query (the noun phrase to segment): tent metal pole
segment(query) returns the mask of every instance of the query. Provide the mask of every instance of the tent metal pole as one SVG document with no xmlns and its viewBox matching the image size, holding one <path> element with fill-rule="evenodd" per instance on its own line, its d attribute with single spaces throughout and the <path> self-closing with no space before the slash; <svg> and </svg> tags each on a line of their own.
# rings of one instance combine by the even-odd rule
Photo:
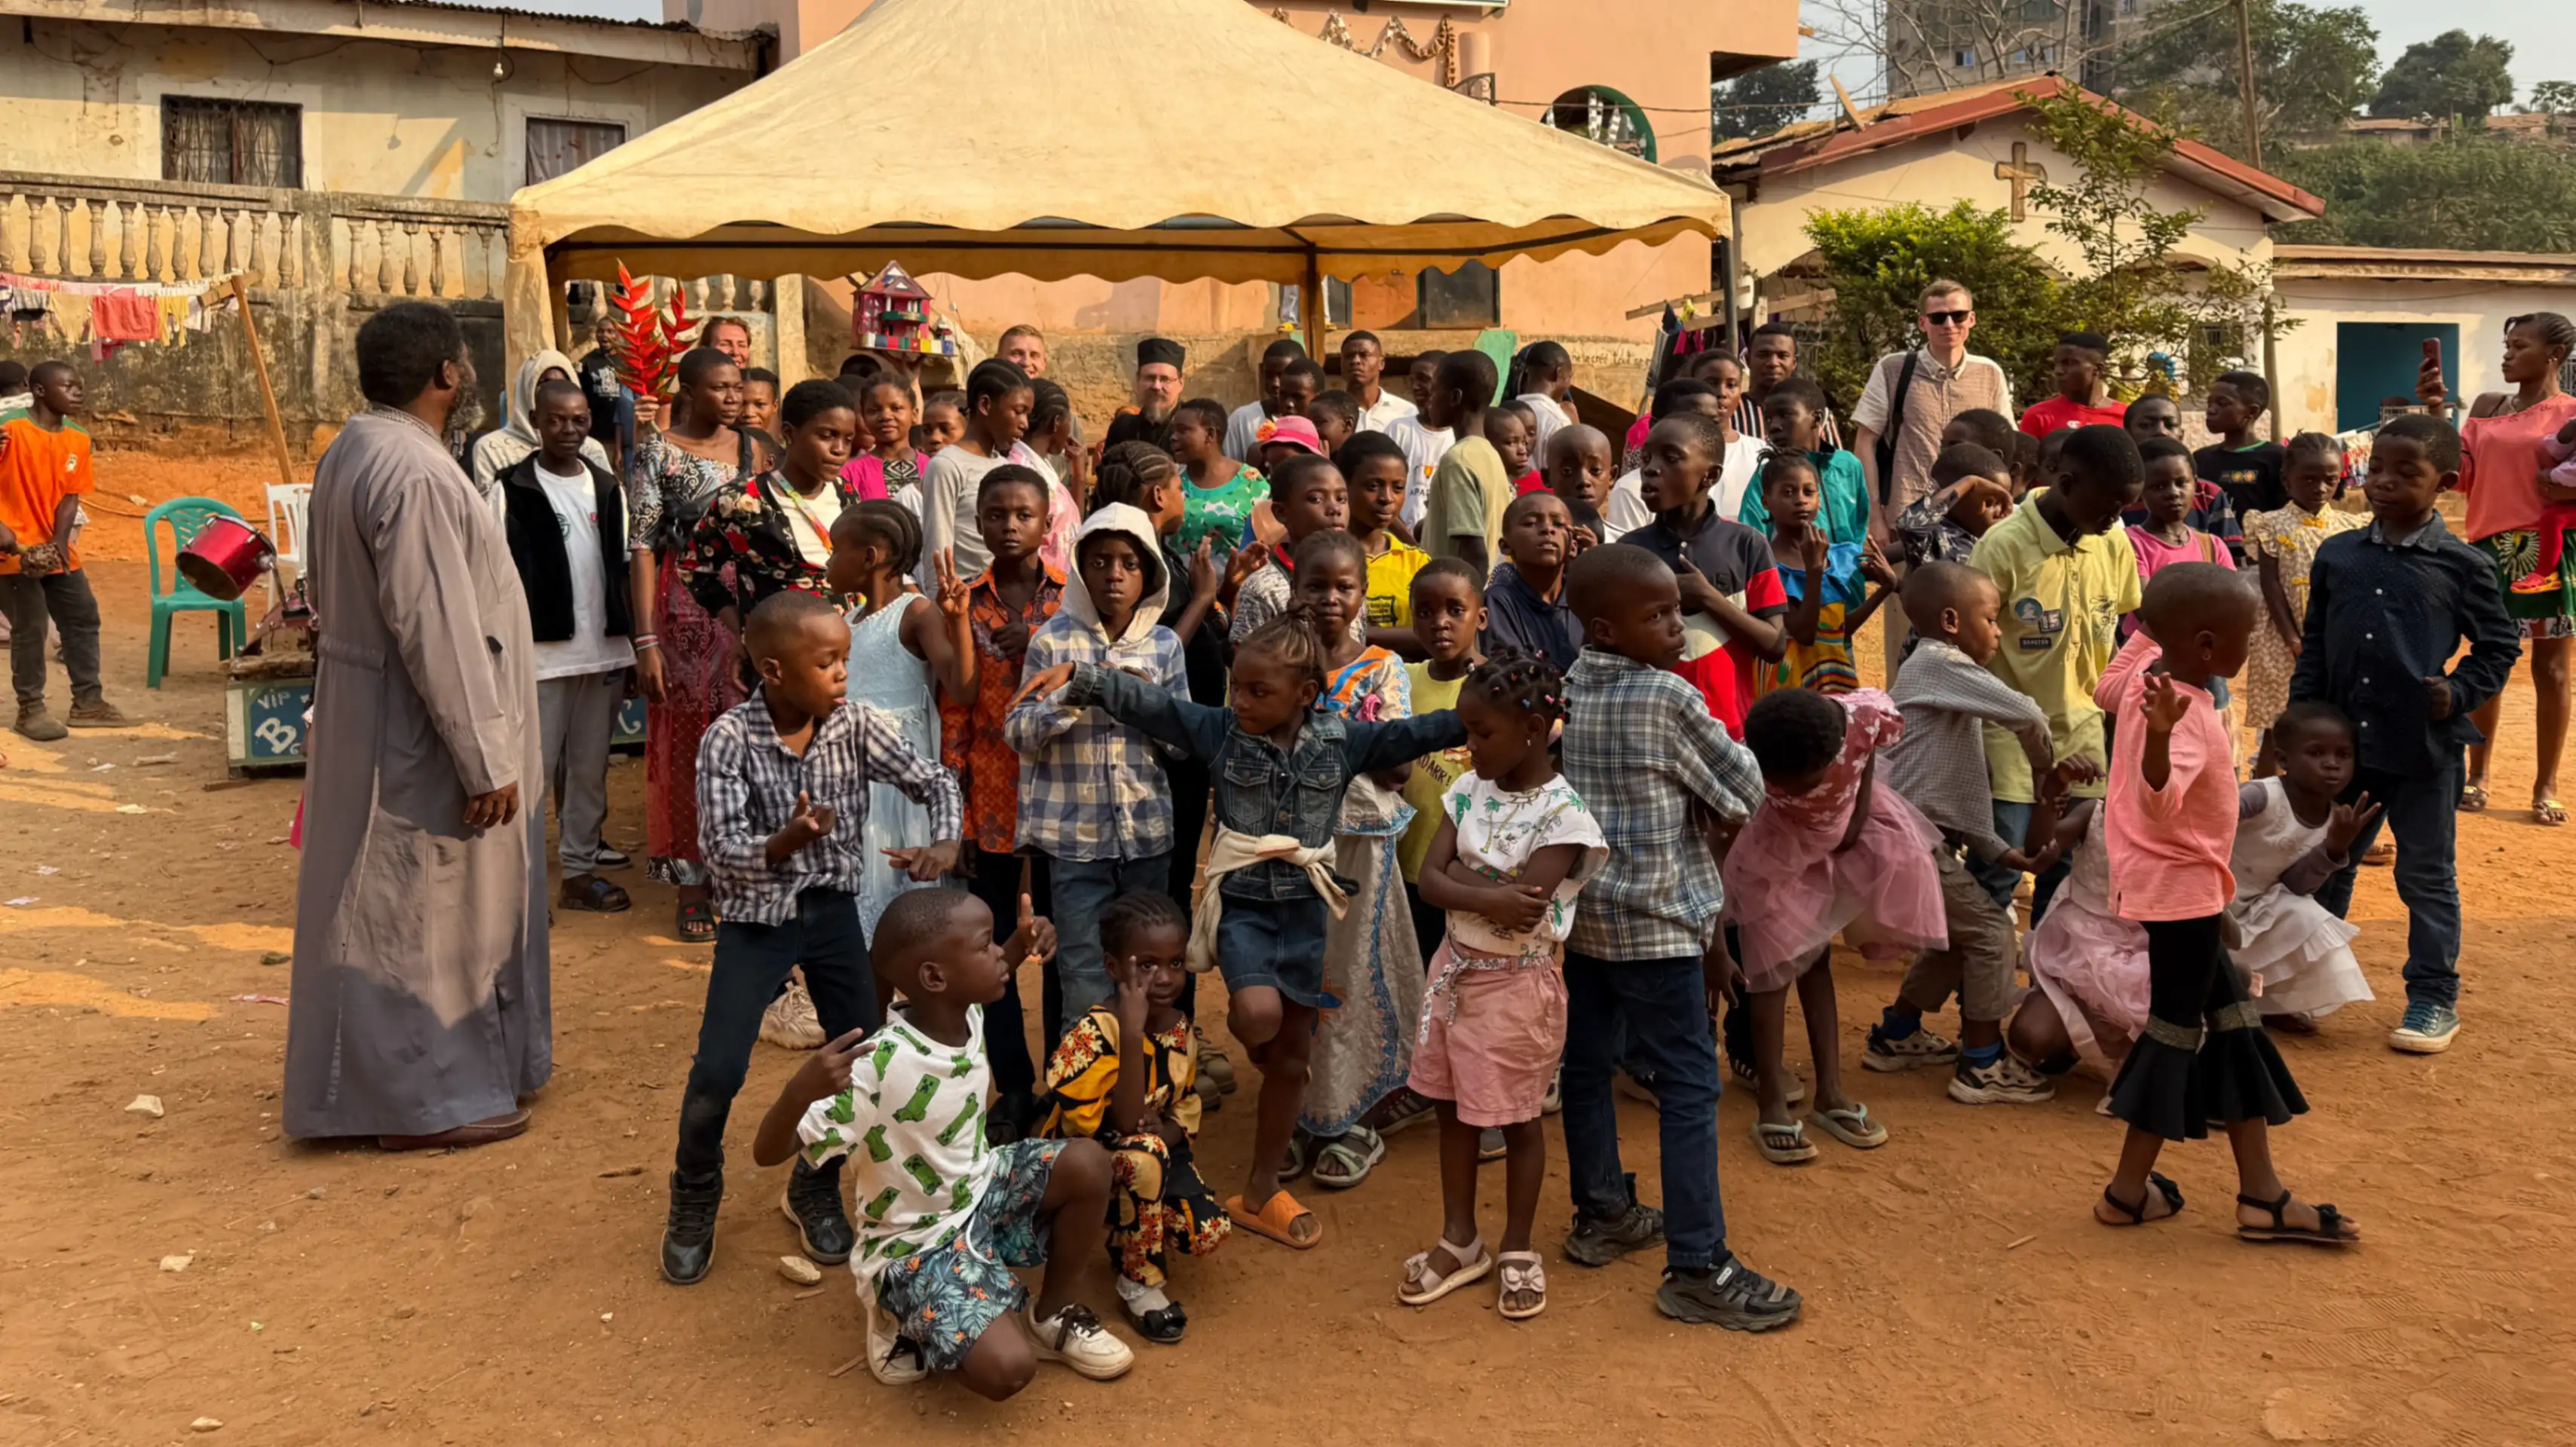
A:
<svg viewBox="0 0 2576 1447">
<path fill-rule="evenodd" d="M 1299 312 L 1306 350 L 1310 357 L 1322 357 L 1326 331 L 1325 302 L 1319 250 L 1309 247 L 1306 251 Z"/>
</svg>

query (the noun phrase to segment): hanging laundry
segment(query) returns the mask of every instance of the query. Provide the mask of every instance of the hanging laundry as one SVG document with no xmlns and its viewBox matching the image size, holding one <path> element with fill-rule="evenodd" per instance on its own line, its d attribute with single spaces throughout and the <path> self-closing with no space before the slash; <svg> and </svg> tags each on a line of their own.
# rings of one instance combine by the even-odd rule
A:
<svg viewBox="0 0 2576 1447">
<path fill-rule="evenodd" d="M 133 342 L 156 342 L 160 340 L 160 315 L 156 300 L 132 291 L 118 290 L 92 299 L 92 357 L 102 362 L 123 345 Z"/>
<path fill-rule="evenodd" d="M 183 293 L 165 293 L 153 298 L 157 313 L 155 339 L 165 344 L 184 345 L 191 308 L 197 305 L 196 298 Z"/>
</svg>

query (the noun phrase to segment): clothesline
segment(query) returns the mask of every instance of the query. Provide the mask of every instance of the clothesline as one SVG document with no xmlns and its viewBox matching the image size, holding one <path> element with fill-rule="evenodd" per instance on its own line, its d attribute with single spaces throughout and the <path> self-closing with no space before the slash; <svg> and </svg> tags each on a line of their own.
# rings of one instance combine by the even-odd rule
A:
<svg viewBox="0 0 2576 1447">
<path fill-rule="evenodd" d="M 0 287 L 15 291 L 33 291 L 90 296 L 128 293 L 144 297 L 181 296 L 202 298 L 211 292 L 227 288 L 231 280 L 242 273 L 237 271 L 199 280 L 167 283 L 123 281 L 92 282 L 29 276 L 0 272 Z"/>
</svg>

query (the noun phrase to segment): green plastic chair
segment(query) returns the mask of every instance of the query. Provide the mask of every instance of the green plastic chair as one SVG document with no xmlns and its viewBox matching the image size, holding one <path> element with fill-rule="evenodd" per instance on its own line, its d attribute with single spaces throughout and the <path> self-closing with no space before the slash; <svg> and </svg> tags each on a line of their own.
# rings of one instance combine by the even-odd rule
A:
<svg viewBox="0 0 2576 1447">
<path fill-rule="evenodd" d="M 147 662 L 147 688 L 159 689 L 167 669 L 171 621 L 178 613 L 204 611 L 217 613 L 219 658 L 228 660 L 249 641 L 246 610 L 240 599 L 224 602 L 205 594 L 176 572 L 175 557 L 216 517 L 242 518 L 238 511 L 216 499 L 185 496 L 152 508 L 145 517 L 151 599 L 151 626 Z M 166 522 L 172 534 L 172 589 L 164 592 L 159 530 Z"/>
</svg>

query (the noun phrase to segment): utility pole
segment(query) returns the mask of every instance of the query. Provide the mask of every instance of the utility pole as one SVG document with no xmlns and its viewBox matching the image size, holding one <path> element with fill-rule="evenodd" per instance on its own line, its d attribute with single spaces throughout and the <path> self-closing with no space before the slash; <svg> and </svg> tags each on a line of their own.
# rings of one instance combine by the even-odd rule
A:
<svg viewBox="0 0 2576 1447">
<path fill-rule="evenodd" d="M 2248 163 L 2259 170 L 2263 165 L 2259 116 L 2251 36 L 2249 0 L 2232 0 L 2237 29 L 2240 93 L 2243 109 Z"/>
</svg>

